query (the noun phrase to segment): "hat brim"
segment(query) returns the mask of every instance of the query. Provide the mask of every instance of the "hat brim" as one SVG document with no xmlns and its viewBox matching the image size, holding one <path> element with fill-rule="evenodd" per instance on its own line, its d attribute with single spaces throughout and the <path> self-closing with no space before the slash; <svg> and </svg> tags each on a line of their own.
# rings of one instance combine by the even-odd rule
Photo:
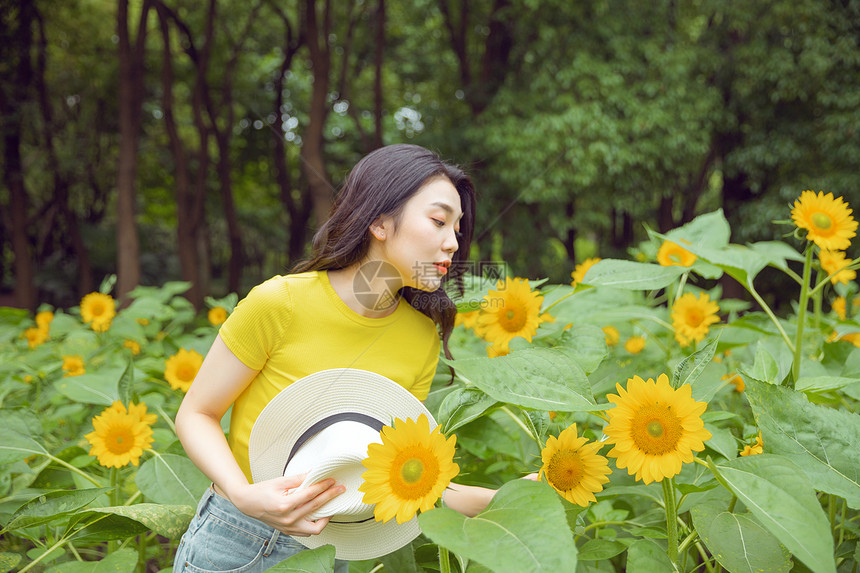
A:
<svg viewBox="0 0 860 573">
<path fill-rule="evenodd" d="M 255 483 L 282 476 L 289 456 L 296 442 L 306 430 L 322 419 L 341 413 L 358 413 L 372 417 L 387 425 L 392 425 L 395 418 L 416 419 L 422 414 L 427 416 L 431 429 L 437 424 L 422 402 L 400 385 L 384 376 L 364 370 L 345 368 L 325 370 L 307 376 L 290 384 L 269 402 L 255 421 L 249 440 L 249 458 L 252 477 Z M 329 523 L 319 535 L 293 538 L 305 546 L 313 549 L 330 543 L 335 547 L 337 559 L 355 560 L 370 559 L 390 553 L 409 543 L 420 533 L 416 517 L 400 525 L 394 519 L 384 523 L 373 520 L 357 523 Z"/>
</svg>

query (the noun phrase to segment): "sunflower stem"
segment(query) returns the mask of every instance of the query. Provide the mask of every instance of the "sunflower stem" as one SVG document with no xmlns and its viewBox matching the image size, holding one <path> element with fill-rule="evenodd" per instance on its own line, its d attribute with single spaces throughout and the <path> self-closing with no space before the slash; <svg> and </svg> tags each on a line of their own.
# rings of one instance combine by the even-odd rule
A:
<svg viewBox="0 0 860 573">
<path fill-rule="evenodd" d="M 820 328 L 822 309 L 823 291 L 819 290 L 809 293 L 813 300 L 814 316 L 814 327 L 817 332 Z M 816 279 L 816 285 L 822 283 L 824 272 L 818 271 Z"/>
<path fill-rule="evenodd" d="M 748 279 L 744 286 L 762 308 L 774 324 L 792 353 L 795 351 L 795 347 L 772 310 L 769 306 L 755 289 L 751 280 Z"/>
<path fill-rule="evenodd" d="M 111 489 L 110 496 L 111 505 L 116 508 L 119 504 L 119 478 L 118 480 L 119 469 L 113 466 L 110 470 L 110 485 Z M 108 541 L 107 548 L 108 554 L 118 549 L 118 541 Z"/>
<path fill-rule="evenodd" d="M 675 294 L 673 304 L 678 302 L 683 293 L 684 288 L 689 274 L 689 271 L 682 273 L 680 278 L 677 290 Z"/>
<path fill-rule="evenodd" d="M 809 285 L 811 270 L 813 250 L 812 243 L 809 243 L 806 249 L 798 311 L 796 335 L 794 349 L 794 358 L 792 366 L 792 385 L 796 384 L 799 377 L 800 363 L 802 352 L 802 348 L 803 334 L 809 297 Z"/>
<path fill-rule="evenodd" d="M 666 513 L 667 533 L 668 544 L 667 553 L 676 570 L 680 570 L 678 561 L 679 551 L 678 527 L 677 522 L 677 508 L 675 504 L 674 478 L 664 478 L 661 482 Z"/>
<path fill-rule="evenodd" d="M 438 547 L 439 553 L 440 573 L 451 573 L 450 557 L 448 549 L 440 545 Z"/>
</svg>

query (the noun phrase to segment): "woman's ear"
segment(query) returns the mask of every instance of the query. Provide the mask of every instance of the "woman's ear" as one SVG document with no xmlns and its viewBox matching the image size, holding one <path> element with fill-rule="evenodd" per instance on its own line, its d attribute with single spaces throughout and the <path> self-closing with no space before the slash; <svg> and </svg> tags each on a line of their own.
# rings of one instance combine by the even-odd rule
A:
<svg viewBox="0 0 860 573">
<path fill-rule="evenodd" d="M 377 240 L 384 241 L 387 235 L 385 226 L 384 221 L 381 216 L 372 222 L 370 226 L 370 231 Z"/>
</svg>

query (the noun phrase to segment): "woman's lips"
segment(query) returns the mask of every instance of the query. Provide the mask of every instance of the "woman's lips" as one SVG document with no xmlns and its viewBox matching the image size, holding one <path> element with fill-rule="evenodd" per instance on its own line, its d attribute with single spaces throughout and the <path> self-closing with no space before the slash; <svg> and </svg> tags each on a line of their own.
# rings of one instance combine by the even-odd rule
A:
<svg viewBox="0 0 860 573">
<path fill-rule="evenodd" d="M 439 274 L 446 275 L 448 272 L 448 267 L 441 263 L 434 263 L 435 268 L 441 273 Z"/>
</svg>

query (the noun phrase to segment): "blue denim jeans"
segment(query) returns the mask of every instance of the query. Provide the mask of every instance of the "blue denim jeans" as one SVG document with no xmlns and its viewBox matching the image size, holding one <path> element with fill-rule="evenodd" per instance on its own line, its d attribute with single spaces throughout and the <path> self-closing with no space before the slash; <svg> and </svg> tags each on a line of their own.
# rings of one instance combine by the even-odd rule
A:
<svg viewBox="0 0 860 573">
<path fill-rule="evenodd" d="M 227 499 L 219 495 L 210 487 L 201 498 L 196 513 L 181 540 L 175 556 L 173 572 L 178 573 L 260 573 L 307 548 L 293 538 L 241 512 Z M 348 573 L 348 561 L 335 560 L 334 573 Z"/>
</svg>

